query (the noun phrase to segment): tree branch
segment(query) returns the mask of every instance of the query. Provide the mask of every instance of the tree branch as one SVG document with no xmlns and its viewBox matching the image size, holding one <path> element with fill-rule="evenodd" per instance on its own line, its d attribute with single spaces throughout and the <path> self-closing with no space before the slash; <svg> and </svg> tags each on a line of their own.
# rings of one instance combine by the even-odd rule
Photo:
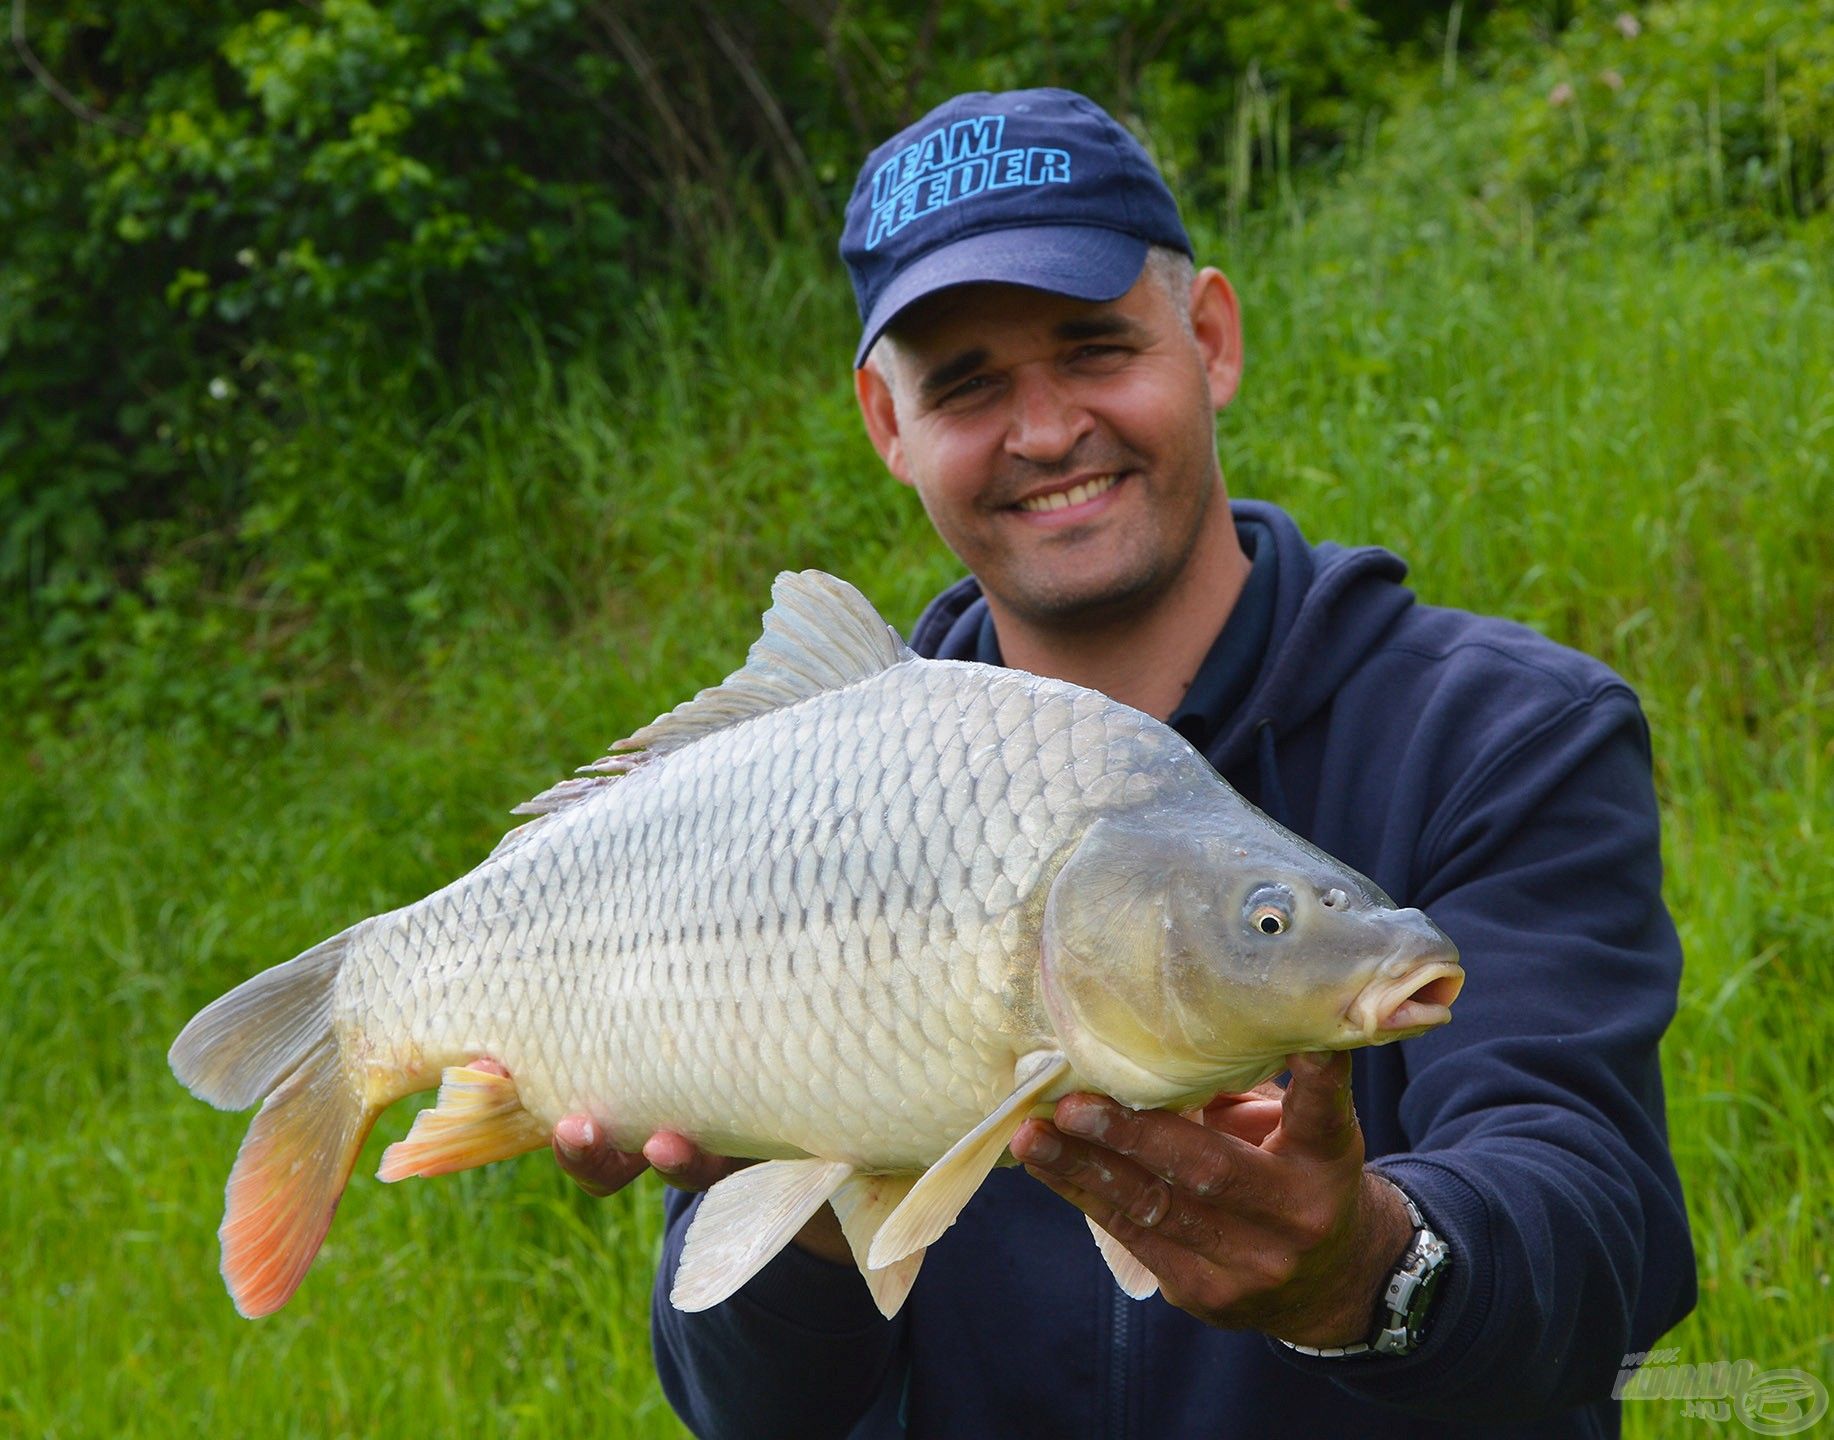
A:
<svg viewBox="0 0 1834 1440">
<path fill-rule="evenodd" d="M 83 121 L 100 126 L 120 135 L 132 137 L 143 133 L 140 128 L 109 116 L 88 106 L 68 91 L 48 70 L 30 47 L 26 35 L 25 0 L 11 0 L 11 36 L 13 45 L 23 62 L 42 87 L 62 106 Z"/>
</svg>

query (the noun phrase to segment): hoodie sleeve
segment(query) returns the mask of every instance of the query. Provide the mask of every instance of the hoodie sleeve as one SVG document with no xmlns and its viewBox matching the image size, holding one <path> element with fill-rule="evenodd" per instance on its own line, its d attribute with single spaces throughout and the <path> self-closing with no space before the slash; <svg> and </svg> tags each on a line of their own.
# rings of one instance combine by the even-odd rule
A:
<svg viewBox="0 0 1834 1440">
<path fill-rule="evenodd" d="M 652 1337 L 656 1364 L 665 1395 L 690 1430 L 703 1440 L 778 1437 L 812 1440 L 850 1435 L 880 1397 L 900 1351 L 905 1321 L 883 1319 L 858 1274 L 790 1245 L 730 1299 L 699 1314 L 678 1311 L 669 1300 L 686 1233 L 700 1198 L 671 1189 L 665 1193 L 666 1229 L 652 1301 Z"/>
<path fill-rule="evenodd" d="M 1314 1359 L 1274 1346 L 1281 1358 L 1358 1396 L 1424 1415 L 1477 1420 L 1535 1417 L 1608 1397 L 1625 1352 L 1646 1348 L 1693 1307 L 1697 1275 L 1680 1185 L 1667 1144 L 1657 1045 L 1676 1008 L 1681 959 L 1677 935 L 1662 901 L 1658 825 L 1646 728 L 1633 695 L 1614 677 L 1525 728 L 1459 777 L 1421 836 L 1411 897 L 1457 942 L 1468 976 L 1451 1025 L 1404 1044 L 1397 1117 L 1406 1148 L 1371 1162 L 1410 1194 L 1453 1255 L 1421 1348 L 1412 1355 Z"/>
</svg>

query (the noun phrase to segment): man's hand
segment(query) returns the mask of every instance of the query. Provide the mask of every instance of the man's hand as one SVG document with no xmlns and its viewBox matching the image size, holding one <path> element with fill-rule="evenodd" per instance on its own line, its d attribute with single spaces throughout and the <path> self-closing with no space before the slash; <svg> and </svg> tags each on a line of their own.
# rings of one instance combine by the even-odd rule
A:
<svg viewBox="0 0 1834 1440">
<path fill-rule="evenodd" d="M 597 1123 L 588 1115 L 577 1113 L 564 1116 L 556 1123 L 552 1138 L 552 1149 L 560 1168 L 591 1196 L 604 1197 L 618 1191 L 652 1167 L 670 1186 L 689 1191 L 704 1191 L 735 1170 L 751 1162 L 705 1153 L 684 1136 L 670 1131 L 653 1132 L 639 1153 L 615 1150 Z M 851 1252 L 832 1209 L 825 1204 L 794 1239 L 799 1246 L 833 1263 L 852 1264 Z M 492 1058 L 471 1061 L 471 1068 L 508 1077 L 508 1069 Z"/>
<path fill-rule="evenodd" d="M 704 1191 L 746 1162 L 703 1152 L 684 1136 L 670 1131 L 654 1132 L 638 1152 L 623 1152 L 612 1147 L 597 1124 L 586 1114 L 570 1114 L 556 1123 L 551 1144 L 560 1167 L 589 1194 L 602 1197 L 614 1193 L 649 1168 L 655 1169 L 668 1184 L 687 1191 Z"/>
<path fill-rule="evenodd" d="M 1291 1080 L 1284 1093 L 1270 1083 L 1247 1095 L 1218 1097 L 1199 1122 L 1163 1112 L 1136 1112 L 1102 1097 L 1070 1094 L 1058 1102 L 1053 1123 L 1030 1119 L 1015 1136 L 1011 1149 L 1033 1174 L 1119 1239 L 1156 1275 L 1167 1300 L 1215 1326 L 1256 1329 L 1303 1344 L 1329 1347 L 1368 1339 L 1381 1289 L 1411 1237 L 1411 1224 L 1395 1189 L 1363 1169 L 1363 1141 L 1351 1101 L 1349 1057 L 1343 1054 L 1289 1056 Z"/>
</svg>

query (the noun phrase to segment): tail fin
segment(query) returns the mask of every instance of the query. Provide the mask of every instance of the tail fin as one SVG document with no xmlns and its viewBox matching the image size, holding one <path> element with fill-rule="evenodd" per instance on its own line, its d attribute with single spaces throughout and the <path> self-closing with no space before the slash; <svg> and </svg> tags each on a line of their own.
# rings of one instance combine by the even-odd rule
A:
<svg viewBox="0 0 1834 1440">
<path fill-rule="evenodd" d="M 330 1034 L 332 990 L 355 927 L 255 976 L 208 1005 L 189 1022 L 170 1049 L 168 1057 L 176 1076 L 193 1094 L 220 1109 L 242 1110 L 263 1100 Z"/>
<path fill-rule="evenodd" d="M 222 1274 L 240 1313 L 252 1319 L 279 1310 L 294 1293 L 321 1246 L 362 1145 L 379 1111 L 366 1105 L 345 1074 L 335 1040 L 329 1035 L 266 1101 L 245 1138 L 228 1182 L 225 1215 L 219 1230 Z"/>
<path fill-rule="evenodd" d="M 251 1318 L 277 1311 L 293 1295 L 321 1245 L 364 1140 L 381 1107 L 370 1104 L 346 1068 L 332 1026 L 332 991 L 354 931 L 346 931 L 293 959 L 257 975 L 204 1009 L 185 1027 L 168 1054 L 175 1074 L 195 1095 L 222 1109 L 242 1108 L 266 1098 L 241 1147 L 227 1187 L 225 1215 L 220 1230 L 223 1276 L 240 1313 Z"/>
</svg>

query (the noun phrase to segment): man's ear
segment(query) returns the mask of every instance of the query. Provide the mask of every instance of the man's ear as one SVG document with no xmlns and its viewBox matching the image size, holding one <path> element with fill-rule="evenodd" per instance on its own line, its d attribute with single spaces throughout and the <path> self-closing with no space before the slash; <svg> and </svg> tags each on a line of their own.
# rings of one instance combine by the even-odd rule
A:
<svg viewBox="0 0 1834 1440">
<path fill-rule="evenodd" d="M 868 435 L 885 466 L 896 479 L 908 485 L 912 483 L 905 462 L 894 398 L 891 387 L 876 358 L 869 358 L 866 364 L 855 372 L 856 397 Z"/>
<path fill-rule="evenodd" d="M 1214 267 L 1204 267 L 1193 278 L 1190 301 L 1193 333 L 1203 359 L 1213 405 L 1219 411 L 1231 402 L 1237 392 L 1243 368 L 1243 346 L 1239 307 L 1236 295 L 1226 277 Z"/>
</svg>

